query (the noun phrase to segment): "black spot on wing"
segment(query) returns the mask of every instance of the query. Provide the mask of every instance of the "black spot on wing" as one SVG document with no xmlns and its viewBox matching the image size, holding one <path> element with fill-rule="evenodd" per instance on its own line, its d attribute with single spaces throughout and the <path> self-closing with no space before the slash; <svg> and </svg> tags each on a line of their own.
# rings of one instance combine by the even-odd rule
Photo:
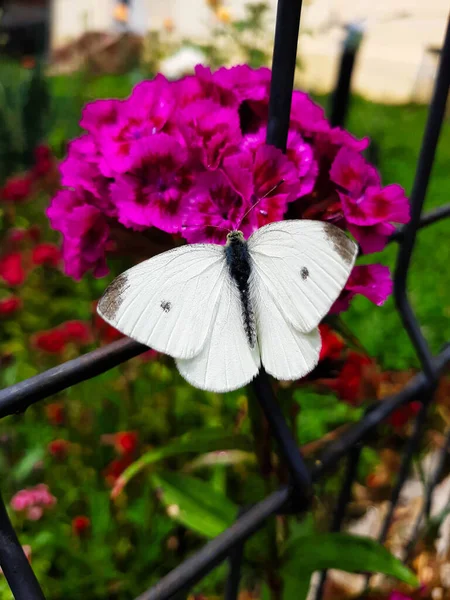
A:
<svg viewBox="0 0 450 600">
<path fill-rule="evenodd" d="M 117 312 L 123 301 L 123 293 L 128 286 L 128 281 L 125 273 L 118 276 L 108 287 L 99 302 L 98 307 L 101 314 L 106 318 L 110 320 L 114 320 L 116 316 Z"/>
<path fill-rule="evenodd" d="M 172 307 L 172 304 L 169 302 L 165 300 L 162 300 L 160 305 L 164 312 L 169 313 Z"/>
<path fill-rule="evenodd" d="M 326 238 L 332 245 L 337 254 L 341 257 L 343 261 L 349 264 L 352 262 L 355 251 L 355 244 L 347 237 L 345 233 L 336 226 L 329 223 L 324 223 L 324 230 Z"/>
<path fill-rule="evenodd" d="M 302 267 L 301 271 L 300 272 L 302 279 L 305 280 L 309 277 L 309 271 L 306 267 Z"/>
</svg>

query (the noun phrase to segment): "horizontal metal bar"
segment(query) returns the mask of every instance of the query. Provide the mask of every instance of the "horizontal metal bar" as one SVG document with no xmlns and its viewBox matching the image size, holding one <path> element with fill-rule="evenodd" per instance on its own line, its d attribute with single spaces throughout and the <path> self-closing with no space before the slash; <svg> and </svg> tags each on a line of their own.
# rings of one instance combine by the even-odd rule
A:
<svg viewBox="0 0 450 600">
<path fill-rule="evenodd" d="M 73 385 L 94 377 L 146 351 L 148 347 L 126 338 L 107 345 L 50 369 L 42 373 L 0 391 L 0 418 L 25 411 L 29 406 L 51 395 L 62 391 Z"/>
<path fill-rule="evenodd" d="M 450 217 L 450 203 L 445 205 L 437 208 L 430 211 L 426 213 L 422 216 L 418 225 L 418 229 L 421 229 L 429 225 L 439 221 L 445 218 Z M 405 233 L 405 226 L 399 226 L 393 234 L 389 237 L 389 242 L 399 242 L 403 241 Z"/>
<path fill-rule="evenodd" d="M 290 488 L 283 487 L 252 507 L 229 528 L 207 544 L 199 551 L 187 559 L 178 567 L 173 570 L 153 587 L 139 596 L 136 600 L 162 600 L 171 598 L 175 593 L 193 584 L 206 574 L 227 557 L 231 549 L 244 541 L 259 528 L 272 515 L 285 505 L 290 496 Z"/>
<path fill-rule="evenodd" d="M 195 583 L 227 557 L 231 549 L 241 543 L 262 526 L 265 520 L 270 516 L 281 511 L 291 499 L 294 489 L 283 487 L 252 507 L 229 528 L 169 573 L 152 588 L 139 596 L 136 600 L 168 600 L 177 592 Z M 318 481 L 322 475 L 335 466 L 340 459 L 354 446 L 365 438 L 369 432 L 401 406 L 406 404 L 427 390 L 428 380 L 422 371 L 415 376 L 407 386 L 396 395 L 384 400 L 358 423 L 350 427 L 342 437 L 331 444 L 316 463 L 311 472 L 312 481 Z M 441 372 L 450 361 L 450 344 L 434 359 L 436 372 Z"/>
</svg>

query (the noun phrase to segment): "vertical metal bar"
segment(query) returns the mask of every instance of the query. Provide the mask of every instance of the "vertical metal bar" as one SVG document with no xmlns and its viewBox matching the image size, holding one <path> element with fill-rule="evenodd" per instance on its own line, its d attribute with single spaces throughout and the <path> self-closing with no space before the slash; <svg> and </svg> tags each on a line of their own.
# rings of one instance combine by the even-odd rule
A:
<svg viewBox="0 0 450 600">
<path fill-rule="evenodd" d="M 341 528 L 343 520 L 345 516 L 347 505 L 351 498 L 352 485 L 356 476 L 362 449 L 362 444 L 358 443 L 349 451 L 344 480 L 340 492 L 335 512 L 334 512 L 330 529 L 331 532 L 339 532 Z M 315 594 L 316 600 L 322 600 L 327 574 L 326 570 L 321 573 L 320 581 Z"/>
<path fill-rule="evenodd" d="M 225 590 L 224 600 L 237 600 L 239 594 L 239 590 L 241 575 L 241 571 L 245 540 L 243 540 L 231 549 L 228 559 L 229 565 L 229 571 L 226 583 Z M 245 507 L 241 507 L 238 512 L 237 519 L 247 512 L 251 505 Z"/>
<path fill-rule="evenodd" d="M 267 375 L 262 368 L 259 375 L 253 382 L 253 389 L 268 421 L 272 432 L 278 444 L 281 453 L 287 464 L 296 491 L 295 496 L 296 509 L 301 509 L 297 502 L 305 506 L 308 504 L 310 497 L 311 477 L 301 454 L 274 394 Z"/>
<path fill-rule="evenodd" d="M 0 496 L 0 564 L 15 600 L 46 600 L 28 560 L 25 555 L 14 529 L 9 519 L 2 497 Z"/>
<path fill-rule="evenodd" d="M 432 363 L 432 357 L 425 339 L 417 322 L 407 295 L 407 276 L 425 197 L 444 116 L 450 81 L 450 20 L 447 27 L 436 83 L 430 107 L 411 196 L 411 220 L 404 230 L 404 238 L 399 250 L 394 281 L 394 291 L 396 303 L 404 325 L 420 359 L 424 371 L 430 382 L 435 382 L 435 374 Z"/>
<path fill-rule="evenodd" d="M 244 542 L 237 544 L 231 551 L 228 559 L 229 565 L 229 573 L 226 582 L 224 600 L 237 600 L 239 593 L 239 589 L 241 577 L 241 571 L 244 548 Z"/>
<path fill-rule="evenodd" d="M 382 544 L 385 541 L 392 519 L 400 494 L 401 490 L 410 470 L 413 457 L 418 448 L 425 423 L 429 404 L 429 401 L 425 401 L 422 405 L 420 410 L 415 420 L 412 434 L 406 444 L 401 463 L 399 472 L 395 486 L 391 495 L 390 506 L 384 521 L 382 529 L 380 533 L 379 540 Z"/>
<path fill-rule="evenodd" d="M 426 490 L 424 504 L 415 522 L 412 534 L 406 549 L 406 559 L 407 561 L 418 539 L 423 521 L 424 518 L 428 520 L 430 516 L 433 492 L 443 473 L 446 461 L 450 451 L 450 430 L 449 430 L 446 437 L 445 443 L 440 453 L 437 465 L 434 472 L 430 478 Z"/>
<path fill-rule="evenodd" d="M 285 152 L 289 127 L 297 48 L 302 0 L 278 0 L 269 105 L 269 112 L 266 139 L 267 143 L 275 146 Z M 275 398 L 267 375 L 263 368 L 253 383 L 253 387 L 256 397 L 264 412 L 279 446 L 281 453 L 286 461 L 296 490 L 296 500 L 305 506 L 309 499 L 310 477 L 300 452 Z"/>
<path fill-rule="evenodd" d="M 340 64 L 336 86 L 332 94 L 331 99 L 330 122 L 332 126 L 344 126 L 349 106 L 350 100 L 351 81 L 353 73 L 356 58 L 363 36 L 363 29 L 360 23 L 350 23 L 348 29 L 340 59 Z"/>
<path fill-rule="evenodd" d="M 302 0 L 279 0 L 277 7 L 276 27 L 275 36 L 269 106 L 269 112 L 266 141 L 285 152 L 288 134 L 294 77 L 296 62 L 297 48 Z"/>
</svg>

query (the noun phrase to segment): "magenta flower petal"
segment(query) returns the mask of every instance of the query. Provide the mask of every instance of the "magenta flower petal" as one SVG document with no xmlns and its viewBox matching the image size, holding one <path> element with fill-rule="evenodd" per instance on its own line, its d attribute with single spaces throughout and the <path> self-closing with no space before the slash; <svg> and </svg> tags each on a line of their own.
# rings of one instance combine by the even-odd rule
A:
<svg viewBox="0 0 450 600">
<path fill-rule="evenodd" d="M 287 150 L 286 154 L 290 161 L 296 166 L 299 179 L 300 179 L 300 188 L 296 196 L 300 197 L 309 194 L 313 190 L 319 170 L 317 162 L 314 158 L 312 146 L 305 142 L 300 133 L 291 132 L 288 137 Z"/>
<path fill-rule="evenodd" d="M 79 125 L 95 137 L 101 136 L 104 130 L 116 123 L 123 104 L 122 101 L 113 99 L 109 99 L 105 100 L 98 100 L 90 103 L 85 106 L 82 113 L 82 117 Z"/>
<path fill-rule="evenodd" d="M 218 170 L 213 172 L 204 173 L 198 177 L 198 182 L 188 196 L 189 208 L 183 228 L 183 235 L 190 243 L 207 241 L 217 243 L 224 243 L 227 232 L 237 228 L 245 213 L 251 206 L 248 200 L 232 184 L 229 178 L 222 172 Z M 256 223 L 248 220 L 240 226 L 247 236 L 256 228 Z"/>
<path fill-rule="evenodd" d="M 130 173 L 117 178 L 111 186 L 111 193 L 118 210 L 118 220 L 127 227 L 138 229 L 154 226 L 171 233 L 180 232 L 184 219 L 184 199 L 192 184 L 192 174 L 187 165 L 187 151 L 176 140 L 165 134 L 158 134 L 135 142 L 130 157 Z"/>
<path fill-rule="evenodd" d="M 380 185 L 380 179 L 378 173 L 372 166 L 368 164 L 360 154 L 353 150 L 343 147 L 338 152 L 332 164 L 330 171 L 330 179 L 344 188 L 351 197 L 357 196 L 361 195 L 365 187 Z"/>
<path fill-rule="evenodd" d="M 348 222 L 347 226 L 349 231 L 360 245 L 364 254 L 370 254 L 383 250 L 387 243 L 390 236 L 395 230 L 395 226 L 389 223 L 381 223 L 371 226 L 365 227 L 354 225 Z"/>
<path fill-rule="evenodd" d="M 239 119 L 237 111 L 230 108 L 223 108 L 219 105 L 209 100 L 202 100 L 194 103 L 184 110 L 180 119 L 180 126 L 185 138 L 187 146 L 193 151 L 197 151 L 203 165 L 209 169 L 216 169 L 225 156 L 236 149 L 241 138 Z"/>
<path fill-rule="evenodd" d="M 100 210 L 91 204 L 96 201 L 88 192 L 81 190 L 62 190 L 54 197 L 47 211 L 51 226 L 62 233 L 64 238 L 63 253 L 66 274 L 78 280 L 88 271 L 92 270 L 95 276 L 101 277 L 108 272 L 105 259 L 106 246 L 109 236 L 109 229 L 104 216 Z"/>
<path fill-rule="evenodd" d="M 388 267 L 378 264 L 372 264 L 370 265 L 359 265 L 354 267 L 342 293 L 331 309 L 331 313 L 336 313 L 341 312 L 347 309 L 352 299 L 357 293 L 366 296 L 370 301 L 379 306 L 383 304 L 392 292 L 393 284 Z"/>
</svg>

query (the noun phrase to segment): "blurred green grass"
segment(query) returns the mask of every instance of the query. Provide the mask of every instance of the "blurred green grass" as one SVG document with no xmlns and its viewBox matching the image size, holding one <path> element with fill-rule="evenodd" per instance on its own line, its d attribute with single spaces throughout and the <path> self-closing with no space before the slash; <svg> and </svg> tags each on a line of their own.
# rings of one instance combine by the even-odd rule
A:
<svg viewBox="0 0 450 600">
<path fill-rule="evenodd" d="M 404 187 L 408 196 L 411 191 L 427 116 L 427 107 L 414 105 L 402 106 L 387 106 L 354 97 L 351 107 L 347 126 L 350 131 L 358 136 L 368 135 L 379 147 L 379 167 L 384 184 L 398 183 Z M 425 336 L 431 345 L 433 352 L 437 352 L 450 338 L 450 224 L 448 218 L 420 231 L 412 259 L 408 280 L 409 295 Z M 344 320 L 359 338 L 370 354 L 378 357 L 385 368 L 394 369 L 405 369 L 418 364 L 409 339 L 403 328 L 392 297 L 381 308 L 376 308 L 364 297 L 356 297 Z M 443 125 L 425 204 L 425 211 L 450 202 L 450 125 L 448 116 Z M 394 268 L 398 249 L 397 244 L 392 244 L 382 252 L 362 260 L 369 262 L 378 261 Z"/>
</svg>

